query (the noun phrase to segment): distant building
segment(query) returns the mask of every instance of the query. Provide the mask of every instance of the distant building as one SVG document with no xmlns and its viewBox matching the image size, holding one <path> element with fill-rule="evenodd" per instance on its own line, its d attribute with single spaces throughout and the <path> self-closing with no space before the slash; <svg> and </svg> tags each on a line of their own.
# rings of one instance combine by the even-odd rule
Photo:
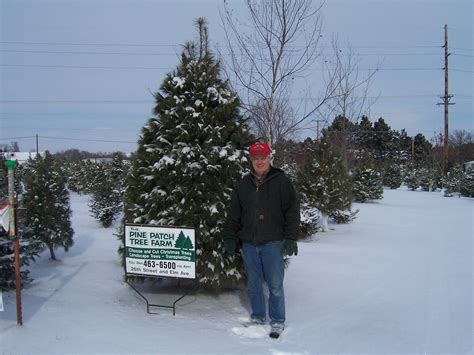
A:
<svg viewBox="0 0 474 355">
<path fill-rule="evenodd" d="M 105 157 L 97 157 L 95 158 L 91 158 L 83 159 L 81 160 L 85 162 L 100 163 L 111 163 L 113 160 L 113 158 Z"/>
<path fill-rule="evenodd" d="M 0 157 L 5 160 L 10 160 L 17 161 L 19 165 L 25 163 L 29 158 L 33 159 L 35 158 L 37 153 L 35 152 L 0 152 Z M 45 152 L 39 152 L 38 154 L 42 157 L 44 158 L 45 156 Z"/>
<path fill-rule="evenodd" d="M 464 171 L 474 170 L 474 161 L 468 161 L 463 164 L 464 166 Z"/>
</svg>

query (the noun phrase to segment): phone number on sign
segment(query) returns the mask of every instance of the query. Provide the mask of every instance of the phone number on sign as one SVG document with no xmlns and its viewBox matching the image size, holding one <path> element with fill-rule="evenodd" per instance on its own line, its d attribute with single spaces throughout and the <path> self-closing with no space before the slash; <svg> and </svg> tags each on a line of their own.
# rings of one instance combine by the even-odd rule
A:
<svg viewBox="0 0 474 355">
<path fill-rule="evenodd" d="M 174 262 L 170 262 L 164 261 L 156 262 L 152 260 L 145 260 L 143 264 L 146 267 L 154 268 L 157 267 L 161 269 L 176 269 L 176 263 Z"/>
</svg>

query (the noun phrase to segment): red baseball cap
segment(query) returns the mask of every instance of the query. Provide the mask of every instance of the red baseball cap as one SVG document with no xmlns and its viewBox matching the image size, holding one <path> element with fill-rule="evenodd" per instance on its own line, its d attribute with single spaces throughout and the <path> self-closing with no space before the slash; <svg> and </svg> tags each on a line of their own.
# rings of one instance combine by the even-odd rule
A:
<svg viewBox="0 0 474 355">
<path fill-rule="evenodd" d="M 256 156 L 258 155 L 263 156 L 267 156 L 271 154 L 271 150 L 268 144 L 266 143 L 254 143 L 249 147 L 249 151 L 250 157 Z"/>
</svg>

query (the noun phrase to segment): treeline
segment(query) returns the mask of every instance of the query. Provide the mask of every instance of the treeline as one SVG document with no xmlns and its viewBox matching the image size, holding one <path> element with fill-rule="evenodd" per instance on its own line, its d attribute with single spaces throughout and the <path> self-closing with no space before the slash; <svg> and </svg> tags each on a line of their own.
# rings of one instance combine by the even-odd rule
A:
<svg viewBox="0 0 474 355">
<path fill-rule="evenodd" d="M 411 190 L 422 189 L 428 191 L 442 189 L 446 196 L 450 196 L 456 192 L 466 196 L 472 196 L 470 171 L 466 171 L 464 163 L 474 160 L 474 140 L 472 134 L 466 131 L 454 131 L 451 135 L 449 141 L 449 156 L 447 173 L 443 173 L 443 140 L 441 136 L 435 136 L 430 142 L 421 132 L 414 137 L 408 136 L 405 130 L 398 131 L 392 129 L 382 117 L 373 123 L 365 115 L 359 122 L 354 123 L 343 117 L 337 116 L 330 126 L 323 130 L 321 141 L 326 141 L 341 157 L 344 166 L 355 182 L 364 169 L 374 171 L 381 177 L 384 186 L 392 188 L 399 188 L 404 182 Z M 308 138 L 304 142 L 282 141 L 276 146 L 278 159 L 282 161 L 294 161 L 299 168 L 305 165 L 310 155 L 316 150 L 319 141 Z M 355 193 L 356 201 L 361 200 Z"/>
</svg>

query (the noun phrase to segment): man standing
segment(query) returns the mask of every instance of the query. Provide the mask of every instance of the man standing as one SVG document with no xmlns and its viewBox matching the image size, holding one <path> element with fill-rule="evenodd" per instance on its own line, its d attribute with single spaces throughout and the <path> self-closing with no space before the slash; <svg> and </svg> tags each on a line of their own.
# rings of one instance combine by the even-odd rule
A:
<svg viewBox="0 0 474 355">
<path fill-rule="evenodd" d="M 283 285 L 284 271 L 283 255 L 297 255 L 298 250 L 296 241 L 299 233 L 300 218 L 299 203 L 292 182 L 281 170 L 270 165 L 271 153 L 269 145 L 265 143 L 254 143 L 249 149 L 252 166 L 252 172 L 244 176 L 234 190 L 227 219 L 224 228 L 224 246 L 227 254 L 234 255 L 236 250 L 238 240 L 242 240 L 242 253 L 247 280 L 248 292 L 252 309 L 251 322 L 257 324 L 264 324 L 266 320 L 266 310 L 263 283 L 266 282 L 269 290 L 268 311 L 271 327 L 270 336 L 277 339 L 284 328 L 285 316 L 285 302 Z"/>
</svg>

